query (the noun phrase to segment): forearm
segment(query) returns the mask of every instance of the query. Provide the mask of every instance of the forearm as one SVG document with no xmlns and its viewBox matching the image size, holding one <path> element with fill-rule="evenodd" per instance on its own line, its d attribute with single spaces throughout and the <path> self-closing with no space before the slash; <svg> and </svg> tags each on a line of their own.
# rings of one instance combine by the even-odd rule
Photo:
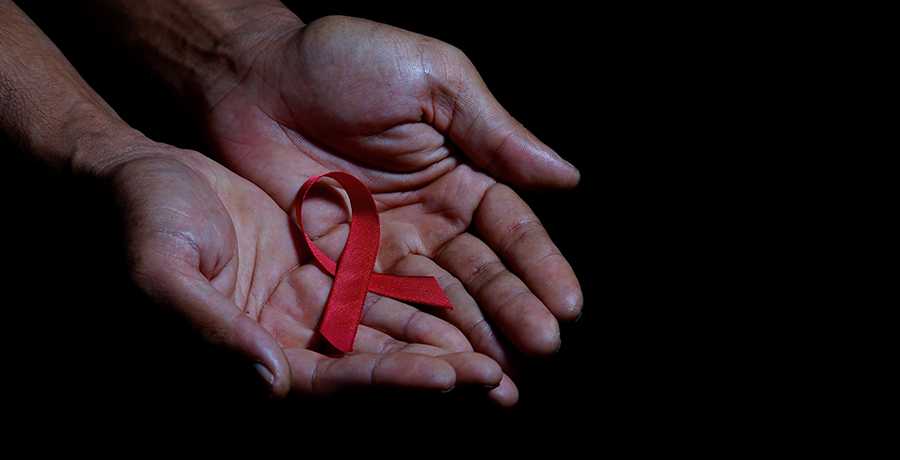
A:
<svg viewBox="0 0 900 460">
<path fill-rule="evenodd" d="M 91 167 L 82 163 L 79 154 L 93 135 L 104 131 L 112 124 L 122 123 L 114 111 L 90 88 L 46 35 L 10 0 L 0 0 L 0 132 L 15 145 L 19 146 L 32 161 L 57 172 Z M 97 161 L 97 158 L 84 158 L 85 161 Z M 79 157 L 78 165 L 74 164 L 75 157 Z"/>
<path fill-rule="evenodd" d="M 92 0 L 101 24 L 108 25 L 115 39 L 120 40 L 126 48 L 135 53 L 175 90 L 193 111 L 202 114 L 239 82 L 248 63 L 254 59 L 253 50 L 256 45 L 280 33 L 288 33 L 303 26 L 302 22 L 278 0 Z"/>
</svg>

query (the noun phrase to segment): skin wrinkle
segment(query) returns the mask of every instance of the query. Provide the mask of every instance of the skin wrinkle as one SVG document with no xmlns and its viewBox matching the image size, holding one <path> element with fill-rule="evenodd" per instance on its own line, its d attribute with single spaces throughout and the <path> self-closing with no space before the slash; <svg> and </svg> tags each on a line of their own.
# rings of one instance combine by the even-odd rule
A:
<svg viewBox="0 0 900 460">
<path fill-rule="evenodd" d="M 282 284 L 287 279 L 298 269 L 304 264 L 300 261 L 292 268 L 286 273 L 282 276 L 268 294 L 256 318 L 262 317 L 263 311 L 277 291 L 278 291 Z M 246 310 L 244 311 L 250 316 L 250 311 Z"/>
<path fill-rule="evenodd" d="M 226 50 L 244 50 L 244 52 L 231 57 L 227 64 L 227 68 L 232 78 L 221 78 L 216 80 L 230 79 L 232 83 L 230 88 L 218 92 L 216 97 L 208 99 L 204 119 L 208 117 L 223 101 L 227 100 L 231 93 L 244 84 L 252 73 L 262 66 L 255 65 L 261 54 L 251 52 L 258 47 L 270 42 L 281 41 L 288 42 L 291 37 L 302 32 L 306 25 L 297 26 L 291 22 L 292 26 L 282 32 L 278 26 L 279 33 L 274 34 L 268 33 L 257 39 L 254 46 L 239 46 L 232 42 L 235 36 L 246 39 L 240 30 L 235 30 L 217 40 L 216 46 L 211 52 L 218 56 L 231 56 Z M 246 56 L 249 56 L 248 64 L 238 65 L 238 61 L 243 62 Z M 269 12 L 268 16 L 278 16 L 276 12 Z M 283 58 L 287 52 L 287 47 L 284 47 Z M 205 95 L 209 95 L 213 91 L 205 91 Z M 239 69 L 243 69 L 240 75 L 236 73 Z M 202 77 L 194 80 L 203 81 Z M 280 21 L 272 21 L 274 25 Z M 262 78 L 263 82 L 267 80 Z"/>
<path fill-rule="evenodd" d="M 307 381 L 307 386 L 312 394 L 318 394 L 316 386 L 316 382 L 318 381 L 318 375 L 319 367 L 323 361 L 318 360 L 310 367 L 312 368 Z M 296 375 L 295 373 L 291 375 Z"/>
<path fill-rule="evenodd" d="M 368 183 L 372 184 L 380 182 L 380 178 L 385 176 L 387 174 L 385 172 L 378 169 L 373 165 L 368 164 L 352 157 L 346 157 L 347 160 L 354 164 L 361 164 L 369 166 L 371 167 L 365 168 L 361 169 L 362 176 Z"/>
<path fill-rule="evenodd" d="M 494 329 L 484 316 L 479 316 L 479 319 L 467 330 L 466 335 L 468 337 L 472 337 L 476 329 L 480 330 L 478 345 L 490 341 L 495 335 Z M 480 349 L 480 346 L 475 346 L 474 349 Z"/>
<path fill-rule="evenodd" d="M 87 159 L 93 154 L 92 150 L 78 147 L 89 144 L 97 138 L 102 138 L 106 132 L 117 128 L 116 123 L 110 120 L 102 125 L 97 132 L 86 132 L 77 139 L 69 156 L 68 167 L 71 173 L 78 174 L 114 174 L 125 159 L 141 157 L 147 150 L 150 150 L 149 146 L 142 144 L 126 144 L 122 146 L 116 146 L 117 150 L 116 155 L 90 161 Z M 91 164 L 85 169 L 80 169 L 76 165 Z M 150 182 L 150 178 L 145 179 Z"/>
<path fill-rule="evenodd" d="M 407 223 L 393 223 L 391 233 L 395 235 L 402 235 L 402 237 L 393 239 L 388 241 L 381 241 L 379 245 L 378 255 L 375 266 L 381 271 L 385 268 L 385 265 L 390 266 L 396 265 L 399 261 L 411 254 L 417 254 L 422 251 L 417 250 L 416 246 L 420 246 L 420 238 L 412 225 Z M 403 227 L 402 231 L 397 228 Z"/>
<path fill-rule="evenodd" d="M 254 288 L 259 282 L 259 270 L 262 268 L 254 261 L 259 260 L 260 256 L 259 252 L 260 244 L 255 244 L 252 260 L 250 261 L 252 268 L 249 278 L 250 282 L 246 290 L 246 296 L 244 300 L 244 305 L 236 305 L 249 315 L 251 311 L 248 309 L 252 306 L 253 309 L 257 310 L 253 316 L 258 317 L 260 316 L 265 305 L 264 303 L 256 302 L 258 296 L 254 294 Z M 237 257 L 240 258 L 240 246 L 238 246 L 238 253 Z M 270 297 L 274 290 L 274 288 L 266 297 L 266 298 Z M 237 279 L 241 279 L 240 275 Z M 277 284 L 275 286 L 277 289 Z"/>
<path fill-rule="evenodd" d="M 508 270 L 501 260 L 490 260 L 474 264 L 470 271 L 468 279 L 471 283 L 470 287 L 476 297 L 481 297 L 482 291 L 497 277 Z"/>
<path fill-rule="evenodd" d="M 299 142 L 299 138 L 292 134 L 287 127 L 283 125 L 278 125 L 286 138 L 300 151 L 308 151 Z M 322 168 L 322 170 L 330 170 L 331 167 L 323 162 L 318 155 L 308 155 L 308 157 Z M 302 135 L 310 142 L 317 142 L 315 139 L 308 135 Z M 252 151 L 252 148 L 247 154 L 241 158 L 241 162 L 248 157 Z M 308 178 L 301 178 L 303 179 L 309 179 Z"/>
<path fill-rule="evenodd" d="M 387 173 L 378 169 L 355 158 L 342 154 L 323 143 L 318 140 L 312 135 L 291 129 L 281 124 L 280 128 L 290 142 L 300 151 L 307 153 L 307 157 L 321 167 L 321 171 L 329 171 L 346 169 L 327 162 L 326 164 L 325 159 L 329 159 L 329 156 L 337 157 L 355 166 L 366 166 L 361 169 L 355 174 L 361 176 L 363 182 L 369 184 L 377 184 L 381 182 L 381 177 L 385 176 Z M 300 143 L 301 138 L 310 144 L 310 147 Z M 251 156 L 249 152 L 241 158 L 246 159 Z M 320 154 L 314 150 L 318 150 L 327 154 Z M 341 188 L 335 184 L 332 185 L 339 189 Z M 377 197 L 376 204 L 378 204 Z"/>
<path fill-rule="evenodd" d="M 363 375 L 367 377 L 367 384 L 371 386 L 374 382 L 375 376 L 375 371 L 383 361 L 389 354 L 383 353 L 375 360 L 371 361 L 371 364 Z"/>
<path fill-rule="evenodd" d="M 363 310 L 362 314 L 362 318 L 365 318 L 365 315 L 374 307 L 385 300 L 385 296 L 379 296 L 374 294 L 368 293 L 366 297 L 367 300 Z M 386 341 L 391 338 L 388 329 L 378 328 L 374 328 L 374 329 L 384 333 L 386 336 L 384 340 Z M 407 335 L 408 329 L 408 322 L 404 329 L 403 333 Z M 384 348 L 387 345 L 385 341 L 382 344 L 382 353 Z M 371 298 L 375 299 L 371 301 L 367 301 Z"/>
<path fill-rule="evenodd" d="M 254 149 L 250 148 L 241 156 L 234 159 L 233 167 L 239 167 L 242 163 L 253 155 Z M 226 141 L 235 144 L 241 145 L 245 145 L 249 147 L 254 145 L 248 142 L 243 142 L 235 139 L 229 138 L 225 139 L 227 133 L 220 135 L 224 138 L 221 142 Z"/>
<path fill-rule="evenodd" d="M 498 283 L 502 285 L 507 278 L 514 275 L 506 269 L 502 262 L 497 261 L 490 264 L 493 265 L 500 264 L 503 268 L 492 273 L 487 280 L 477 289 L 476 297 L 484 299 L 483 292 Z M 496 318 L 501 317 L 501 312 L 517 298 L 524 294 L 529 294 L 530 291 L 524 284 L 515 286 L 511 293 L 507 294 L 503 299 L 497 303 L 490 315 Z"/>
<path fill-rule="evenodd" d="M 540 231 L 544 229 L 542 225 L 537 219 L 523 219 L 525 220 L 520 220 L 509 226 L 507 232 L 497 241 L 503 252 L 509 252 L 513 246 L 517 244 L 527 237 L 531 235 L 534 230 Z"/>
<path fill-rule="evenodd" d="M 457 233 L 456 229 L 463 230 L 469 227 L 472 221 L 472 217 L 465 218 L 469 214 L 460 210 L 459 206 L 449 206 L 442 204 L 447 201 L 443 194 L 440 199 L 430 200 L 420 199 L 421 206 L 430 214 L 438 214 L 448 220 L 452 220 L 451 225 L 453 229 L 453 233 Z M 434 251 L 431 251 L 430 257 L 435 258 L 442 252 L 444 247 L 456 238 L 456 237 L 450 239 L 443 245 Z M 474 208 L 476 210 L 480 207 L 493 184 L 491 184 L 479 198 L 478 203 Z M 440 207 L 436 206 L 438 202 L 442 205 Z M 473 211 L 472 216 L 476 215 Z M 449 193 L 449 190 L 443 193 Z"/>
<path fill-rule="evenodd" d="M 163 271 L 156 267 L 150 267 L 144 266 L 140 259 L 148 257 L 145 253 L 131 256 L 131 264 L 135 266 L 144 267 L 136 269 L 133 276 L 139 278 L 146 279 L 151 282 L 160 276 L 153 273 L 155 271 Z M 149 249 L 144 249 L 145 252 L 150 251 L 157 254 L 171 258 L 179 259 L 185 262 L 187 266 L 192 266 L 190 262 L 184 257 L 181 250 L 176 251 L 172 250 L 167 251 L 162 248 L 154 247 Z M 188 272 L 181 269 L 181 265 L 175 265 L 165 269 L 171 272 L 179 274 L 184 277 L 194 277 L 193 271 Z"/>
<path fill-rule="evenodd" d="M 493 315 L 498 318 L 502 316 L 502 312 L 510 305 L 512 305 L 514 300 L 520 297 L 525 294 L 530 294 L 530 292 L 527 288 L 523 289 L 520 288 L 515 290 L 512 294 L 508 296 L 502 301 L 499 304 L 494 311 Z"/>
<path fill-rule="evenodd" d="M 404 337 L 410 337 L 411 335 L 410 331 L 415 329 L 415 326 L 425 319 L 422 315 L 426 315 L 422 311 L 418 310 L 411 315 L 410 320 L 407 320 L 402 331 L 401 336 Z"/>
<path fill-rule="evenodd" d="M 435 251 L 433 257 L 435 261 L 439 260 L 446 249 L 455 241 L 459 238 L 469 233 L 463 232 L 450 239 Z M 475 206 L 475 210 L 472 214 L 473 220 L 478 215 L 478 211 L 484 203 L 484 200 L 488 193 L 497 183 L 492 183 L 489 187 L 485 188 L 484 192 L 478 200 L 478 205 Z M 451 273 L 456 273 L 456 266 L 455 266 L 449 268 L 445 267 Z M 461 219 L 461 221 L 465 222 L 467 227 L 471 222 L 465 219 Z"/>
<path fill-rule="evenodd" d="M 506 159 L 499 153 L 505 151 L 508 149 L 507 145 L 516 141 L 516 131 L 510 130 L 504 134 L 502 140 L 499 144 L 489 151 L 489 158 L 492 165 L 499 159 L 502 160 Z M 502 126 L 496 126 L 491 131 L 492 134 L 502 129 Z M 514 148 L 509 150 L 515 150 Z"/>
<path fill-rule="evenodd" d="M 522 266 L 521 269 L 524 272 L 531 270 L 534 267 L 542 263 L 546 260 L 552 258 L 561 258 L 565 263 L 565 259 L 559 251 L 554 251 L 550 250 L 545 254 L 540 257 L 535 259 L 532 263 Z"/>
<path fill-rule="evenodd" d="M 406 348 L 406 347 L 410 345 L 406 343 L 393 338 L 386 334 L 382 339 L 382 343 L 380 349 L 380 353 L 386 355 L 392 353 L 396 353 Z"/>
<path fill-rule="evenodd" d="M 466 79 L 460 73 L 463 66 L 456 66 L 447 62 L 449 57 L 442 55 L 436 55 L 429 50 L 437 40 L 422 36 L 417 43 L 419 52 L 422 57 L 422 67 L 427 83 L 426 87 L 430 93 L 430 97 L 422 100 L 431 100 L 430 111 L 425 111 L 430 117 L 429 123 L 435 126 L 438 130 L 449 134 L 453 131 L 453 127 L 462 102 L 465 98 L 465 86 L 462 82 Z M 456 50 L 458 54 L 463 54 L 458 50 L 447 44 L 448 50 Z M 437 119 L 440 114 L 443 120 Z M 441 125 L 445 125 L 445 129 L 441 129 Z"/>
</svg>

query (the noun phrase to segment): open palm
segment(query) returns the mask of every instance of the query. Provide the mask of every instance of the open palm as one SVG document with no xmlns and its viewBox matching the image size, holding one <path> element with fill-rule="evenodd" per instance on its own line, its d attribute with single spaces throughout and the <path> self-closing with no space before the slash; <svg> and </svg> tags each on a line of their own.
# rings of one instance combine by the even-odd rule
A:
<svg viewBox="0 0 900 460">
<path fill-rule="evenodd" d="M 143 140 L 129 141 L 131 152 L 143 152 L 116 168 L 111 182 L 126 221 L 126 238 L 131 270 L 136 281 L 152 298 L 178 311 L 210 342 L 237 350 L 256 362 L 262 374 L 267 376 L 276 395 L 285 395 L 290 389 L 313 394 L 327 394 L 351 386 L 380 385 L 445 390 L 457 384 L 497 386 L 502 378 L 501 368 L 489 357 L 475 353 L 457 328 L 399 302 L 371 296 L 364 325 L 357 336 L 354 353 L 340 359 L 324 354 L 328 351 L 315 332 L 330 288 L 330 277 L 311 262 L 309 252 L 297 237 L 288 215 L 262 190 L 202 155 Z M 515 403 L 513 394 L 494 398 L 501 404 Z"/>
<path fill-rule="evenodd" d="M 514 191 L 497 180 L 529 190 L 564 190 L 576 185 L 578 172 L 514 121 L 491 96 L 473 67 L 460 51 L 440 42 L 391 27 L 357 19 L 334 17 L 268 35 L 237 60 L 240 77 L 216 98 L 204 123 L 222 162 L 266 191 L 284 211 L 291 211 L 298 188 L 311 176 L 337 170 L 355 175 L 373 192 L 380 214 L 383 235 L 375 271 L 404 275 L 431 275 L 437 277 L 455 306 L 451 312 L 435 312 L 461 330 L 476 350 L 490 356 L 508 370 L 512 356 L 507 341 L 527 355 L 551 355 L 559 346 L 558 320 L 572 320 L 580 314 L 582 302 L 578 281 L 531 211 Z M 318 245 L 334 260 L 338 257 L 347 234 L 348 211 L 340 193 L 322 195 L 320 210 L 303 223 Z M 328 280 L 309 277 L 310 286 L 327 286 Z"/>
</svg>

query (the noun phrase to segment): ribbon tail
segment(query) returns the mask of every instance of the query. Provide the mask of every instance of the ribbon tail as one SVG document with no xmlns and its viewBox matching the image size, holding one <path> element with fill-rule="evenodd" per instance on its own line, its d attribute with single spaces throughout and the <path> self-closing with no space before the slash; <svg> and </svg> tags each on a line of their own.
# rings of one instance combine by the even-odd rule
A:
<svg viewBox="0 0 900 460">
<path fill-rule="evenodd" d="M 373 273 L 367 290 L 371 292 L 403 301 L 445 308 L 452 309 L 452 304 L 434 277 L 426 276 L 420 277 L 396 276 Z"/>
</svg>

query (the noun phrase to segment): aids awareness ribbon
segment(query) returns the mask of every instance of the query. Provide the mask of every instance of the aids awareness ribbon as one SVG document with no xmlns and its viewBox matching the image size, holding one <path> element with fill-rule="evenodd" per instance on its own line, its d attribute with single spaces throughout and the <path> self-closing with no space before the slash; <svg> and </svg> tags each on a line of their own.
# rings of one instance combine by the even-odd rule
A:
<svg viewBox="0 0 900 460">
<path fill-rule="evenodd" d="M 452 304 L 434 277 L 419 277 L 397 276 L 373 273 L 380 240 L 380 224 L 376 205 L 370 192 L 363 183 L 351 175 L 340 172 L 332 172 L 312 177 L 298 191 L 295 210 L 298 223 L 311 252 L 322 267 L 335 278 L 333 283 L 319 331 L 330 343 L 343 352 L 351 351 L 360 321 L 367 291 L 403 301 L 452 309 Z M 337 181 L 348 194 L 351 206 L 351 220 L 348 240 L 337 263 L 318 249 L 303 229 L 302 220 L 302 204 L 313 184 L 322 177 L 329 177 Z"/>
</svg>

